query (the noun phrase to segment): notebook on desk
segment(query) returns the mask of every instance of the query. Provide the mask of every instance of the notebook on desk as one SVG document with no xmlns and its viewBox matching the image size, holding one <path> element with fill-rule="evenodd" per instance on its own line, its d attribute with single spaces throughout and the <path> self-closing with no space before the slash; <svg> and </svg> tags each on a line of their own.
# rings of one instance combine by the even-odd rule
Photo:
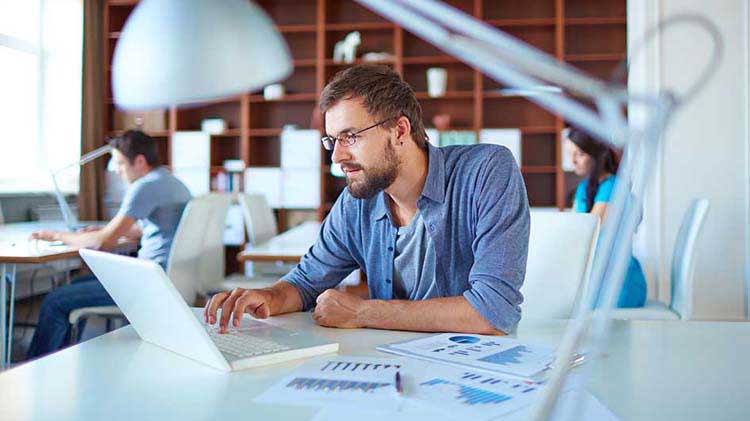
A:
<svg viewBox="0 0 750 421">
<path fill-rule="evenodd" d="M 337 351 L 339 344 L 318 337 L 309 332 L 298 332 L 280 328 L 245 315 L 239 327 L 233 327 L 227 334 L 219 334 L 216 327 L 205 324 L 203 320 L 203 309 L 190 309 L 160 265 L 148 260 L 127 257 L 82 248 L 80 254 L 143 340 L 215 368 L 226 371 L 232 371 Z"/>
</svg>

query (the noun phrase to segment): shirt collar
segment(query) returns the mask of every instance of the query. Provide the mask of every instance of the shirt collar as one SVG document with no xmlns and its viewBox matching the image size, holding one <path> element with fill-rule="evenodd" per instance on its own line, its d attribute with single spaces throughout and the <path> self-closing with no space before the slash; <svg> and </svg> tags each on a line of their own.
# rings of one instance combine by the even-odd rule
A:
<svg viewBox="0 0 750 421">
<path fill-rule="evenodd" d="M 445 196 L 444 185 L 444 157 L 440 149 L 428 143 L 428 155 L 429 159 L 428 166 L 428 172 L 422 192 L 422 196 L 442 204 Z M 384 191 L 378 193 L 375 206 L 372 214 L 375 220 L 380 220 L 388 216 L 390 212 L 387 195 Z"/>
<path fill-rule="evenodd" d="M 444 158 L 441 150 L 433 145 L 428 143 L 429 160 L 427 177 L 423 189 L 422 196 L 437 202 L 442 203 L 444 202 L 445 192 L 445 184 L 444 180 L 445 176 L 444 169 Z"/>
</svg>

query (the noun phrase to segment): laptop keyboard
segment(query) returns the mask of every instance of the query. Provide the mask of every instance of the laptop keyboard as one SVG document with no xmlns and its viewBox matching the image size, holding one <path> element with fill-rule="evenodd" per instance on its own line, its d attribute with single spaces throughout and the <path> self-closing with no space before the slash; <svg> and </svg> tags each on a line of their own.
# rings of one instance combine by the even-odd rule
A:
<svg viewBox="0 0 750 421">
<path fill-rule="evenodd" d="M 292 349 L 290 347 L 268 340 L 255 337 L 240 331 L 231 331 L 219 335 L 218 330 L 212 329 L 208 329 L 208 334 L 220 351 L 238 358 L 242 358 L 263 355 Z"/>
</svg>

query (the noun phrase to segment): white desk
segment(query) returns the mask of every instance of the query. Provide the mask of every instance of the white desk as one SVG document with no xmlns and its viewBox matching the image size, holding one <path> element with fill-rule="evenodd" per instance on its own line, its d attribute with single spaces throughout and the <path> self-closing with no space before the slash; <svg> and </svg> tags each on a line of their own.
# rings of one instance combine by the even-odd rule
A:
<svg viewBox="0 0 750 421">
<path fill-rule="evenodd" d="M 252 399 L 298 365 L 298 361 L 227 374 L 209 368 L 141 341 L 130 326 L 41 359 L 0 373 L 0 419 L 67 420 L 105 419 L 109 421 L 143 419 L 184 419 L 197 420 L 236 419 L 272 420 L 283 419 L 310 419 L 318 410 L 310 408 L 253 404 Z M 614 324 L 613 343 L 606 357 L 585 363 L 592 365 L 593 375 L 588 389 L 623 420 L 638 419 L 666 420 L 671 419 L 731 420 L 746 419 L 750 409 L 750 393 L 746 387 L 750 382 L 750 323 L 647 321 L 619 321 Z M 272 323 L 292 329 L 312 329 L 315 333 L 340 342 L 340 355 L 386 355 L 373 350 L 376 345 L 422 336 L 416 333 L 369 330 L 345 330 L 321 328 L 313 324 L 309 313 L 297 313 L 271 319 Z M 565 321 L 552 320 L 540 322 L 523 322 L 516 333 L 519 338 L 554 345 L 564 329 Z"/>
<path fill-rule="evenodd" d="M 42 229 L 67 231 L 66 225 L 62 222 L 26 222 L 22 223 L 0 224 L 0 280 L 3 286 L 0 290 L 0 350 L 0 370 L 10 364 L 11 357 L 16 277 L 16 264 L 41 264 L 71 258 L 78 258 L 78 249 L 64 245 L 52 245 L 45 241 L 28 240 L 31 234 Z M 124 240 L 119 243 L 125 249 L 134 245 L 132 241 Z M 9 297 L 5 282 L 7 274 L 10 290 Z M 6 302 L 10 302 L 10 310 L 6 310 Z M 100 224 L 103 222 L 91 222 L 91 224 Z"/>
<path fill-rule="evenodd" d="M 317 222 L 308 221 L 280 234 L 261 244 L 250 246 L 238 254 L 237 258 L 240 262 L 251 261 L 280 261 L 297 263 L 300 259 L 314 243 L 317 239 L 320 231 L 321 223 Z"/>
<path fill-rule="evenodd" d="M 0 290 L 0 335 L 2 339 L 0 346 L 1 368 L 6 367 L 10 362 L 12 343 L 12 331 L 14 310 L 16 275 L 16 265 L 24 263 L 37 264 L 78 257 L 77 250 L 67 246 L 52 246 L 43 241 L 29 240 L 30 234 L 41 229 L 68 230 L 63 222 L 29 222 L 23 223 L 0 224 L 0 278 L 3 286 Z M 9 298 L 5 281 L 7 275 L 9 281 L 10 293 Z M 5 304 L 10 301 L 10 310 L 8 313 Z"/>
</svg>

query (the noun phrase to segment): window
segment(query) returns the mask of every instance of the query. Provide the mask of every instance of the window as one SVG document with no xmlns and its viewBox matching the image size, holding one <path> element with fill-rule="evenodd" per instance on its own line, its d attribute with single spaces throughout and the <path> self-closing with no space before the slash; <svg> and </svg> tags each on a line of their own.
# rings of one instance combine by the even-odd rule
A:
<svg viewBox="0 0 750 421">
<path fill-rule="evenodd" d="M 83 0 L 0 0 L 0 192 L 43 192 L 52 190 L 51 172 L 76 161 L 80 154 L 82 95 L 82 76 Z M 62 191 L 78 192 L 78 168 L 70 168 L 61 172 L 57 177 Z"/>
</svg>

